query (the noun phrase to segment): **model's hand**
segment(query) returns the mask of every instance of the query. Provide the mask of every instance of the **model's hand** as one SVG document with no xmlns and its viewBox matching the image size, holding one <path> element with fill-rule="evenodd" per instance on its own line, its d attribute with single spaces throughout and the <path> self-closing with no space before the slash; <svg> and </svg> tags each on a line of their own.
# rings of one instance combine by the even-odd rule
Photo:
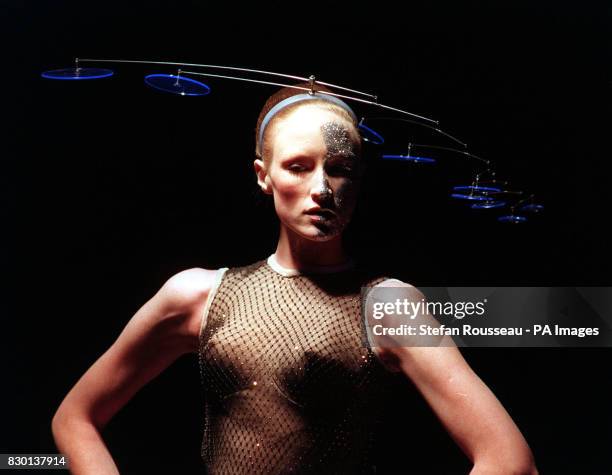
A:
<svg viewBox="0 0 612 475">
<path fill-rule="evenodd" d="M 124 406 L 142 386 L 154 378 L 180 356 L 185 353 L 197 351 L 201 316 L 216 272 L 203 269 L 191 269 L 175 275 L 147 302 L 135 314 L 109 349 L 89 368 L 63 400 L 52 421 L 52 430 L 58 449 L 69 457 L 72 474 L 116 474 L 118 471 L 100 435 L 100 431 L 120 408 Z"/>
</svg>

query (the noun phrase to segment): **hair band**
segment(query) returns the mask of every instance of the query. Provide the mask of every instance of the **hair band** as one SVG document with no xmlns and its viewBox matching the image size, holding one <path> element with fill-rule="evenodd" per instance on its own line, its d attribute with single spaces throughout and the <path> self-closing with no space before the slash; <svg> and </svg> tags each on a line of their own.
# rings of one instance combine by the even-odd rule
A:
<svg viewBox="0 0 612 475">
<path fill-rule="evenodd" d="M 286 107 L 297 102 L 318 99 L 333 103 L 341 107 L 349 113 L 353 119 L 357 122 L 357 117 L 353 110 L 342 100 L 332 95 L 326 94 L 316 94 L 304 93 L 302 94 L 297 94 L 289 97 L 281 101 L 269 110 L 262 121 L 259 132 L 259 144 L 260 154 L 263 149 L 262 145 L 263 143 L 263 138 L 266 127 L 275 114 Z"/>
</svg>

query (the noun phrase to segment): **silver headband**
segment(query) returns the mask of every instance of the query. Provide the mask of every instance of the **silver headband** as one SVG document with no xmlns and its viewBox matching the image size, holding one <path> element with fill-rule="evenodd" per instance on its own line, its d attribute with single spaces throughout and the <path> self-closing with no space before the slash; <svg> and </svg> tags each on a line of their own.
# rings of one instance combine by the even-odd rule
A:
<svg viewBox="0 0 612 475">
<path fill-rule="evenodd" d="M 347 111 L 357 123 L 357 117 L 353 110 L 342 100 L 334 96 L 326 94 L 316 94 L 304 93 L 291 96 L 281 101 L 269 110 L 262 121 L 259 132 L 259 143 L 260 153 L 263 149 L 263 138 L 266 127 L 275 114 L 279 112 L 282 109 L 297 102 L 318 99 L 333 103 L 341 107 Z"/>
</svg>

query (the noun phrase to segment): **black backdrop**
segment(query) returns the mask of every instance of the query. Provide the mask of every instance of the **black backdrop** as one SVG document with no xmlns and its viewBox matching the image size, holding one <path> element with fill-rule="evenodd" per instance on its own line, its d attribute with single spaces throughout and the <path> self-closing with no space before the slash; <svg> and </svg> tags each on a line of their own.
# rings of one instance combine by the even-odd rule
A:
<svg viewBox="0 0 612 475">
<path fill-rule="evenodd" d="M 241 5 L 229 2 L 50 2 L 27 6 L 18 1 L 4 4 L 5 59 L 3 85 L 5 118 L 2 174 L 3 268 L 6 272 L 2 341 L 3 409 L 0 433 L 3 452 L 54 453 L 50 429 L 51 415 L 71 385 L 114 340 L 131 316 L 173 273 L 188 268 L 242 265 L 267 256 L 276 247 L 276 218 L 255 191 L 253 168 L 254 126 L 258 110 L 274 88 L 210 79 L 211 96 L 186 98 L 161 94 L 142 85 L 143 73 L 171 70 L 123 65 L 112 79 L 79 83 L 42 80 L 40 71 L 70 66 L 74 57 L 168 60 L 250 67 L 304 75 L 378 93 L 381 101 L 441 120 L 444 128 L 468 142 L 473 152 L 495 161 L 498 171 L 520 188 L 533 191 L 547 212 L 522 226 L 502 225 L 489 215 L 476 213 L 447 198 L 448 186 L 469 178 L 469 168 L 452 165 L 437 168 L 374 162 L 351 234 L 355 254 L 416 285 L 610 285 L 606 200 L 607 147 L 610 70 L 609 10 L 595 3 L 545 2 L 374 2 L 341 6 L 316 2 Z M 501 400 L 531 443 L 541 473 L 604 473 L 612 471 L 612 460 L 604 451 L 611 443 L 609 349 L 468 349 L 462 353 Z M 123 473 L 198 473 L 203 412 L 196 355 L 184 357 L 136 395 L 107 427 L 105 438 Z M 397 404 L 391 409 L 378 447 L 382 473 L 466 473 L 470 466 L 408 382 L 397 380 Z"/>
</svg>

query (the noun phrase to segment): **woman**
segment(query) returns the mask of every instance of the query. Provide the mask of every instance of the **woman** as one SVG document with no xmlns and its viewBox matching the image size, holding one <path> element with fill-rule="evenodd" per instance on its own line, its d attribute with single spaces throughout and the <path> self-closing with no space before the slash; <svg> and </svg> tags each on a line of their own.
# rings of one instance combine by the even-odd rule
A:
<svg viewBox="0 0 612 475">
<path fill-rule="evenodd" d="M 476 377 L 455 347 L 435 348 L 379 345 L 373 351 L 363 343 L 360 288 L 378 285 L 415 288 L 359 269 L 345 252 L 341 238 L 354 209 L 364 168 L 356 117 L 349 106 L 335 97 L 286 88 L 269 97 L 257 122 L 255 172 L 262 191 L 272 197 L 281 226 L 276 252 L 264 260 L 239 268 L 211 270 L 196 268 L 177 273 L 135 314 L 113 345 L 90 367 L 68 394 L 53 417 L 52 428 L 58 449 L 70 458 L 72 474 L 119 473 L 101 437 L 101 430 L 119 409 L 143 386 L 184 353 L 198 352 L 206 399 L 206 418 L 202 454 L 209 473 L 367 473 L 373 469 L 368 459 L 372 424 L 385 391 L 385 379 L 389 372 L 401 372 L 411 379 L 450 433 L 474 464 L 473 473 L 537 473 L 530 450 L 517 427 L 489 389 Z"/>
</svg>

